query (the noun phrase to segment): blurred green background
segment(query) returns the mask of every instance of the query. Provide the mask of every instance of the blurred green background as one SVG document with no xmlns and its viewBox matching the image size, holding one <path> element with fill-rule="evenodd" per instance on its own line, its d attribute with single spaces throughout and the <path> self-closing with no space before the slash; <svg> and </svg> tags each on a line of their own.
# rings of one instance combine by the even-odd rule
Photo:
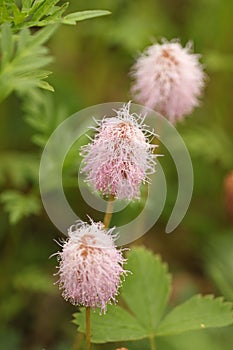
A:
<svg viewBox="0 0 233 350">
<path fill-rule="evenodd" d="M 59 249 L 53 240 L 61 235 L 52 224 L 41 206 L 38 185 L 38 165 L 43 146 L 53 130 L 62 120 L 78 110 L 99 103 L 117 101 L 127 101 L 132 98 L 129 93 L 130 83 L 129 70 L 139 52 L 156 39 L 167 38 L 180 38 L 183 45 L 191 39 L 194 43 L 194 51 L 202 55 L 201 61 L 204 65 L 208 78 L 201 106 L 177 128 L 184 139 L 192 157 L 195 180 L 193 198 L 185 219 L 171 235 L 165 235 L 164 230 L 177 194 L 177 179 L 174 165 L 166 152 L 161 162 L 167 178 L 168 194 L 165 208 L 161 217 L 153 229 L 139 242 L 161 255 L 173 274 L 173 291 L 170 302 L 174 305 L 197 292 L 223 295 L 228 301 L 233 299 L 233 258 L 232 254 L 233 232 L 233 180 L 225 180 L 233 168 L 233 42 L 232 38 L 233 28 L 233 2 L 229 0 L 85 0 L 71 0 L 69 11 L 92 9 L 109 9 L 113 15 L 80 22 L 76 27 L 62 25 L 49 42 L 50 53 L 54 56 L 54 61 L 49 67 L 53 72 L 48 81 L 56 88 L 54 93 L 46 92 L 36 106 L 32 100 L 24 101 L 13 93 L 0 104 L 0 174 L 1 198 L 0 231 L 1 250 L 0 303 L 0 349 L 55 350 L 71 349 L 75 338 L 75 327 L 71 322 L 73 313 L 77 309 L 63 300 L 57 286 L 53 286 L 56 260 L 48 257 Z M 174 346 L 164 340 L 159 349 L 191 349 L 191 342 L 197 349 L 231 349 L 232 328 L 219 331 L 189 334 L 186 338 L 174 340 Z M 76 164 L 72 166 L 72 160 L 78 153 L 76 145 L 64 168 L 64 185 L 71 205 L 83 220 L 87 212 L 98 221 L 103 215 L 95 212 L 84 203 L 78 190 L 73 190 L 76 185 Z M 128 344 L 129 349 L 146 349 L 146 345 L 142 344 Z M 116 349 L 114 344 L 103 347 L 107 349 Z M 136 210 L 133 204 L 132 211 Z"/>
</svg>

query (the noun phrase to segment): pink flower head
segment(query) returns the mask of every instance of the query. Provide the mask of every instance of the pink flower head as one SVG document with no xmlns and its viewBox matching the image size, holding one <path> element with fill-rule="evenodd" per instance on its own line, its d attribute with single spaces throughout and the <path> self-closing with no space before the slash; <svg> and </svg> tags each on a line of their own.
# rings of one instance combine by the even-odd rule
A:
<svg viewBox="0 0 233 350">
<path fill-rule="evenodd" d="M 105 312 L 107 303 L 116 302 L 115 298 L 121 285 L 121 275 L 127 274 L 123 267 L 124 260 L 121 250 L 117 250 L 114 244 L 114 240 L 117 235 L 112 235 L 113 229 L 105 230 L 103 224 L 91 222 L 90 224 L 80 221 L 71 226 L 68 231 L 68 240 L 64 242 L 62 251 L 58 253 L 59 269 L 58 273 L 60 277 L 58 282 L 60 287 L 63 291 L 63 297 L 75 305 L 97 308 L 98 307 Z"/>
<path fill-rule="evenodd" d="M 199 104 L 198 98 L 201 94 L 204 83 L 204 75 L 202 67 L 199 61 L 199 55 L 192 54 L 190 42 L 183 48 L 178 41 L 173 41 L 169 42 L 165 41 L 161 44 L 155 44 L 147 48 L 143 54 L 137 60 L 132 69 L 132 75 L 135 80 L 131 90 L 137 102 L 151 108 L 156 110 L 167 117 L 173 124 L 177 120 L 181 120 L 184 116 L 190 114 L 195 106 Z"/>
<path fill-rule="evenodd" d="M 105 195 L 112 195 L 119 199 L 132 199 L 139 198 L 140 192 L 140 185 L 147 180 L 147 175 L 154 172 L 155 162 L 156 155 L 153 155 L 153 149 L 157 146 L 149 144 L 149 136 L 153 134 L 143 124 L 144 118 L 136 114 L 130 114 L 130 102 L 120 109 L 116 111 L 116 116 L 112 117 L 106 117 L 98 123 L 97 133 L 92 142 L 82 148 L 81 154 L 84 156 L 84 166 L 82 171 L 88 175 L 86 181 L 93 186 L 95 190 L 100 191 Z"/>
</svg>

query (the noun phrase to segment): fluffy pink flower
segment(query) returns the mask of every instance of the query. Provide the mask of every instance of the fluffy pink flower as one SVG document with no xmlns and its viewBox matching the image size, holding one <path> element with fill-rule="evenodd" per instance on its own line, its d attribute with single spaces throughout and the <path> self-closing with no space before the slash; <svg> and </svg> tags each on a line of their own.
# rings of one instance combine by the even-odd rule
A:
<svg viewBox="0 0 233 350">
<path fill-rule="evenodd" d="M 107 303 L 115 302 L 115 298 L 121 285 L 121 276 L 126 274 L 123 268 L 123 264 L 125 260 L 122 255 L 122 251 L 115 248 L 114 241 L 117 235 L 112 235 L 113 229 L 105 230 L 103 224 L 91 222 L 90 224 L 80 221 L 75 225 L 71 226 L 68 231 L 68 240 L 64 242 L 62 251 L 58 253 L 59 269 L 58 273 L 60 277 L 58 282 L 60 287 L 63 291 L 63 297 L 75 305 L 97 308 L 98 307 L 105 312 Z"/>
<path fill-rule="evenodd" d="M 134 96 L 136 101 L 148 107 L 156 110 L 167 117 L 173 123 L 192 112 L 193 108 L 199 105 L 198 98 L 201 94 L 204 83 L 204 75 L 202 67 L 199 61 L 199 55 L 192 54 L 190 42 L 184 49 L 178 41 L 169 42 L 165 41 L 161 44 L 155 44 L 147 48 L 143 54 L 138 59 L 132 68 L 132 75 L 135 80 L 131 91 Z"/>
<path fill-rule="evenodd" d="M 87 182 L 93 186 L 95 190 L 100 191 L 105 195 L 113 195 L 119 199 L 130 199 L 139 198 L 140 192 L 140 187 L 141 183 L 147 181 L 147 175 L 154 172 L 155 162 L 155 155 L 153 155 L 153 149 L 157 146 L 149 144 L 149 136 L 153 134 L 147 130 L 145 125 L 143 125 L 144 118 L 135 114 L 130 114 L 130 102 L 120 109 L 116 111 L 116 116 L 112 117 L 106 117 L 98 123 L 97 133 L 93 141 L 82 148 L 82 154 L 84 157 L 84 168 L 81 170 L 87 174 Z"/>
</svg>

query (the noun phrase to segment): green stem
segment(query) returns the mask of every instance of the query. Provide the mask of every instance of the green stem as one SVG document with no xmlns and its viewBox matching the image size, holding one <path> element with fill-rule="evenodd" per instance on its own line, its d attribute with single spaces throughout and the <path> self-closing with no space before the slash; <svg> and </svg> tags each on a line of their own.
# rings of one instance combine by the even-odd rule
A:
<svg viewBox="0 0 233 350">
<path fill-rule="evenodd" d="M 87 350 L 91 350 L 91 336 L 90 319 L 90 307 L 86 307 L 86 348 Z"/>
<path fill-rule="evenodd" d="M 103 222 L 103 223 L 106 229 L 107 227 L 108 229 L 112 216 L 112 211 L 114 203 L 114 197 L 115 196 L 111 195 L 110 194 L 105 215 Z"/>
<path fill-rule="evenodd" d="M 153 335 L 151 336 L 150 336 L 149 340 L 150 338 L 150 349 L 152 350 L 156 350 L 155 341 L 155 339 Z"/>
</svg>

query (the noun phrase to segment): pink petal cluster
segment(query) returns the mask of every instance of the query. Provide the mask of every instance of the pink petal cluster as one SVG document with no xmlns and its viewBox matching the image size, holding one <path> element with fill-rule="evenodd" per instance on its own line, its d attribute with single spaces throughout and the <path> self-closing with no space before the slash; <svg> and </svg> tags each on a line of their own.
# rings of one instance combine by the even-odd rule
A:
<svg viewBox="0 0 233 350">
<path fill-rule="evenodd" d="M 144 118 L 136 114 L 130 114 L 130 102 L 120 109 L 116 111 L 116 116 L 112 117 L 106 117 L 99 123 L 96 134 L 93 141 L 87 145 L 83 147 L 81 153 L 84 157 L 84 165 L 82 172 L 86 173 L 87 177 L 86 181 L 93 186 L 96 191 L 100 191 L 105 195 L 112 195 L 119 199 L 126 199 L 130 200 L 140 197 L 140 185 L 147 180 L 147 175 L 154 172 L 155 162 L 155 155 L 153 155 L 153 149 L 157 146 L 149 144 L 149 136 L 153 134 L 147 130 L 145 125 L 143 125 Z"/>
<path fill-rule="evenodd" d="M 201 94 L 204 83 L 204 75 L 202 67 L 199 61 L 199 55 L 193 54 L 189 42 L 184 49 L 178 41 L 173 41 L 169 42 L 165 41 L 161 44 L 157 43 L 147 48 L 143 54 L 138 58 L 132 69 L 132 75 L 134 79 L 134 83 L 131 91 L 136 101 L 148 107 L 156 110 L 169 119 L 173 123 L 181 119 L 192 112 L 193 108 L 199 104 L 198 98 Z"/>
<path fill-rule="evenodd" d="M 68 240 L 64 242 L 62 251 L 57 253 L 59 262 L 58 273 L 60 277 L 58 282 L 60 287 L 63 291 L 63 297 L 75 305 L 98 308 L 105 312 L 107 303 L 115 302 L 115 298 L 121 285 L 121 276 L 126 274 L 123 268 L 123 264 L 125 260 L 122 255 L 122 251 L 115 248 L 114 241 L 117 235 L 112 235 L 113 229 L 105 230 L 103 224 L 91 222 L 90 224 L 80 221 L 71 226 L 68 231 Z"/>
</svg>

